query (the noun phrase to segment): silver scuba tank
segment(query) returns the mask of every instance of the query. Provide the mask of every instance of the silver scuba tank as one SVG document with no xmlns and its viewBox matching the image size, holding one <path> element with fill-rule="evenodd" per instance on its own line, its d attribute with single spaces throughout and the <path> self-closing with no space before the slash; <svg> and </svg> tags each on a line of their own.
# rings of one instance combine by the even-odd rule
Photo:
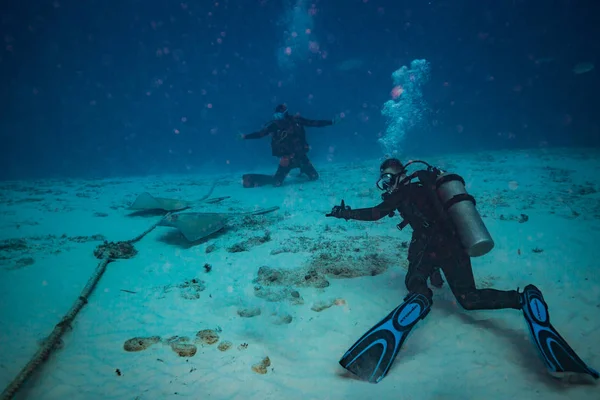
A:
<svg viewBox="0 0 600 400">
<path fill-rule="evenodd" d="M 460 240 L 470 257 L 478 257 L 487 254 L 494 246 L 494 242 L 481 217 L 476 208 L 476 200 L 466 192 L 465 182 L 462 177 L 456 174 L 448 173 L 443 173 L 436 178 L 436 191 L 440 199 L 445 210 L 455 226 L 458 236 Z"/>
</svg>

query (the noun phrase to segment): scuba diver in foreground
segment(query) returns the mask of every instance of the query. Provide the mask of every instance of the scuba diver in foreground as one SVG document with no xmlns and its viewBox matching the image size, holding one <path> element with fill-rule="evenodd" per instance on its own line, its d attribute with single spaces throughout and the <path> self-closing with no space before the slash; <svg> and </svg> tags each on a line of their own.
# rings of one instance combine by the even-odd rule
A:
<svg viewBox="0 0 600 400">
<path fill-rule="evenodd" d="M 310 120 L 297 115 L 293 116 L 289 115 L 287 106 L 282 104 L 277 106 L 272 120 L 260 131 L 248 134 L 242 134 L 240 139 L 259 139 L 271 135 L 272 156 L 280 157 L 279 166 L 274 176 L 261 174 L 243 174 L 243 187 L 248 188 L 271 184 L 279 187 L 292 169 L 299 168 L 302 174 L 306 174 L 310 180 L 317 180 L 319 175 L 307 156 L 310 147 L 306 139 L 305 127 L 321 127 L 333 125 L 337 122 L 337 118 L 330 120 Z"/>
<path fill-rule="evenodd" d="M 514 309 L 522 311 L 534 342 L 551 374 L 556 377 L 572 376 L 599 379 L 598 372 L 587 366 L 554 328 L 550 322 L 547 306 L 540 290 L 534 285 L 527 285 L 521 293 L 517 290 L 476 289 L 470 258 L 484 255 L 493 248 L 494 243 L 475 206 L 475 199 L 466 192 L 464 180 L 458 175 L 446 173 L 421 161 L 413 161 L 404 166 L 398 159 L 388 159 L 381 164 L 377 187 L 384 191 L 382 203 L 374 207 L 353 210 L 342 201 L 340 206 L 335 206 L 327 217 L 331 217 L 365 221 L 375 221 L 399 211 L 402 220 L 398 229 L 410 225 L 413 231 L 408 253 L 409 268 L 404 282 L 409 292 L 403 303 L 361 337 L 341 358 L 340 365 L 360 378 L 373 383 L 379 382 L 387 373 L 405 340 L 414 326 L 429 313 L 433 294 L 427 283 L 428 278 L 433 280 L 437 267 L 441 268 L 458 303 L 466 310 Z M 428 168 L 407 175 L 407 166 L 413 163 L 424 163 Z"/>
</svg>

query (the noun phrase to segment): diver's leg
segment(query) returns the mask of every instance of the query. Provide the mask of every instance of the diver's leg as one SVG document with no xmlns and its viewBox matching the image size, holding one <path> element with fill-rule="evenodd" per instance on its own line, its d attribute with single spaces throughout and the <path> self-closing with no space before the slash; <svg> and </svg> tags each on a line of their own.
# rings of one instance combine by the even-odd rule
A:
<svg viewBox="0 0 600 400">
<path fill-rule="evenodd" d="M 540 290 L 533 285 L 527 285 L 521 294 L 517 291 L 503 291 L 492 289 L 476 289 L 470 259 L 466 252 L 462 251 L 449 259 L 442 267 L 449 285 L 457 300 L 462 307 L 468 310 L 504 309 L 508 308 L 521 309 L 533 339 L 546 366 L 554 377 L 572 379 L 586 378 L 598 379 L 600 375 L 597 371 L 587 366 L 551 324 L 547 305 Z"/>
<path fill-rule="evenodd" d="M 433 293 L 427 284 L 427 281 L 434 269 L 434 265 L 430 257 L 427 256 L 427 249 L 430 239 L 417 233 L 414 233 L 409 247 L 408 256 L 409 265 L 407 274 L 405 278 L 405 283 L 406 287 L 410 293 L 419 293 L 425 295 L 431 302 Z"/>
<path fill-rule="evenodd" d="M 470 258 L 467 253 L 460 249 L 457 254 L 450 256 L 442 265 L 442 269 L 449 285 L 458 303 L 466 310 L 480 310 L 503 309 L 510 308 L 517 309 L 521 309 L 521 297 L 517 290 L 508 291 L 504 291 L 493 289 L 476 289 Z"/>
<path fill-rule="evenodd" d="M 444 282 L 444 281 L 441 275 L 440 269 L 439 267 L 435 267 L 431 273 L 430 277 L 430 281 L 431 285 L 437 288 L 441 288 L 443 286 Z"/>
<path fill-rule="evenodd" d="M 278 168 L 273 178 L 273 186 L 281 186 L 283 182 L 289 173 L 294 167 L 292 157 L 288 156 L 284 156 L 280 158 Z"/>
<path fill-rule="evenodd" d="M 306 155 L 304 155 L 299 157 L 299 165 L 301 172 L 302 173 L 306 174 L 311 181 L 317 180 L 319 177 L 319 175 L 313 164 L 311 162 Z"/>
</svg>

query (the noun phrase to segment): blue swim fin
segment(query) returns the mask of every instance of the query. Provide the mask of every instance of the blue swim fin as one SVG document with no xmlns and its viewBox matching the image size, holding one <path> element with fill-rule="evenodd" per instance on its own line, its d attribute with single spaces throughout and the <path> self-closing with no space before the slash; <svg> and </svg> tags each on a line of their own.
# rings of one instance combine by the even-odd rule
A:
<svg viewBox="0 0 600 400">
<path fill-rule="evenodd" d="M 361 337 L 344 355 L 339 362 L 341 366 L 362 379 L 376 384 L 384 378 L 395 359 L 403 343 L 416 323 L 427 315 L 430 311 L 431 303 L 428 298 L 420 294 L 410 294 L 403 303 Z"/>
<path fill-rule="evenodd" d="M 551 324 L 548 312 L 548 307 L 543 298 L 541 291 L 533 285 L 527 285 L 521 295 L 521 302 L 523 313 L 528 325 L 532 338 L 538 349 L 551 375 L 558 378 L 562 378 L 574 375 L 588 375 L 596 379 L 600 377 L 599 373 L 586 365 L 564 339 L 560 335 Z"/>
</svg>

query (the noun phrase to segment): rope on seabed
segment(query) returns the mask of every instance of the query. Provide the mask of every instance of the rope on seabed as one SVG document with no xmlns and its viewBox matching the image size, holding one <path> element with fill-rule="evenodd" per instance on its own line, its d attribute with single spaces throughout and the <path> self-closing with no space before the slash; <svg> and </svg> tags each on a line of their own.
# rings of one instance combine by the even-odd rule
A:
<svg viewBox="0 0 600 400">
<path fill-rule="evenodd" d="M 97 284 L 106 270 L 107 265 L 116 260 L 111 258 L 104 258 L 98 265 L 79 296 L 71 308 L 54 328 L 51 334 L 49 335 L 36 353 L 19 373 L 5 389 L 0 396 L 0 400 L 7 400 L 12 399 L 21 388 L 28 378 L 48 359 L 50 355 L 56 348 L 64 334 L 71 325 L 78 313 L 88 302 L 88 298 L 93 292 Z M 121 243 L 133 244 L 139 241 L 158 226 L 161 221 L 160 220 L 137 237 Z"/>
</svg>

